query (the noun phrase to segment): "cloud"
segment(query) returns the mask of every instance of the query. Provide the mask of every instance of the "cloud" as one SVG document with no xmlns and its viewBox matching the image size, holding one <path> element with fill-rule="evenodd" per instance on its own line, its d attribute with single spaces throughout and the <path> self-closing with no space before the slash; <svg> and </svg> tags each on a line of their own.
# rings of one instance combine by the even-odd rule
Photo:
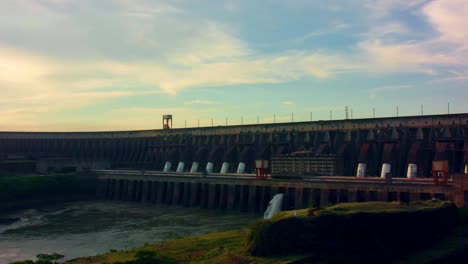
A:
<svg viewBox="0 0 468 264">
<path fill-rule="evenodd" d="M 411 85 L 389 85 L 387 86 L 382 86 L 374 88 L 369 90 L 369 97 L 370 99 L 374 99 L 378 96 L 379 96 L 383 93 L 395 91 L 411 89 L 414 87 Z"/>
<path fill-rule="evenodd" d="M 294 103 L 290 101 L 284 101 L 280 103 L 283 105 L 293 105 Z"/>
<path fill-rule="evenodd" d="M 205 100 L 195 99 L 197 100 L 193 100 L 189 102 L 187 102 L 184 104 L 191 105 L 211 105 L 220 104 L 220 102 L 213 101 L 209 100 Z"/>
<path fill-rule="evenodd" d="M 468 24 L 468 2 L 464 0 L 440 0 L 438 1 L 433 1 L 424 6 L 423 12 L 433 26 L 440 34 L 438 41 L 449 43 L 457 44 L 461 50 L 467 51 L 468 47 L 468 32 L 466 28 Z"/>
</svg>

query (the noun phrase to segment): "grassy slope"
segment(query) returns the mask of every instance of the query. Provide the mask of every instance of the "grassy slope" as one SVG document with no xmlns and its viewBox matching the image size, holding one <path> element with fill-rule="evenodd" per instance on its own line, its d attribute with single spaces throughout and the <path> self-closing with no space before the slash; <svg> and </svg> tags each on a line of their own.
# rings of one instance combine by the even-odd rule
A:
<svg viewBox="0 0 468 264">
<path fill-rule="evenodd" d="M 195 236 L 148 245 L 128 251 L 122 251 L 100 255 L 93 257 L 88 257 L 72 260 L 66 263 L 84 264 L 101 263 L 113 263 L 119 261 L 131 260 L 137 251 L 143 249 L 147 249 L 154 250 L 159 253 L 173 257 L 177 261 L 181 263 L 286 263 L 303 258 L 300 256 L 291 256 L 262 258 L 249 256 L 244 249 L 244 239 L 249 230 L 246 229 L 228 231 Z"/>
</svg>

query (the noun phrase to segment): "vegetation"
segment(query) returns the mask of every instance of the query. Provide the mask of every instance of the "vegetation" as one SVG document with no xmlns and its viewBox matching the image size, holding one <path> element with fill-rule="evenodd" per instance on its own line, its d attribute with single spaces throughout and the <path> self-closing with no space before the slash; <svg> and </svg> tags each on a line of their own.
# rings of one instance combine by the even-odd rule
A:
<svg viewBox="0 0 468 264">
<path fill-rule="evenodd" d="M 335 205 L 316 212 L 308 210 L 299 211 L 295 217 L 291 217 L 291 212 L 285 212 L 277 215 L 274 219 L 257 223 L 252 229 L 247 238 L 247 249 L 252 255 L 265 256 L 288 254 L 292 253 L 310 255 L 316 258 L 330 262 L 372 262 L 393 261 L 397 257 L 406 255 L 431 244 L 431 242 L 439 240 L 455 228 L 458 221 L 458 210 L 451 202 L 427 201 L 409 204 L 376 202 L 366 203 L 347 203 Z"/>
<path fill-rule="evenodd" d="M 95 179 L 74 173 L 72 174 L 53 174 L 45 176 L 33 175 L 20 175 L 4 176 L 0 177 L 0 212 L 31 206 L 33 206 L 37 203 L 43 201 L 49 201 L 57 199 L 61 200 L 76 195 L 94 195 L 95 189 L 94 180 Z"/>
<path fill-rule="evenodd" d="M 36 161 L 32 160 L 0 160 L 0 175 L 7 174 L 7 175 L 13 173 L 32 173 L 35 171 L 36 167 Z"/>
</svg>

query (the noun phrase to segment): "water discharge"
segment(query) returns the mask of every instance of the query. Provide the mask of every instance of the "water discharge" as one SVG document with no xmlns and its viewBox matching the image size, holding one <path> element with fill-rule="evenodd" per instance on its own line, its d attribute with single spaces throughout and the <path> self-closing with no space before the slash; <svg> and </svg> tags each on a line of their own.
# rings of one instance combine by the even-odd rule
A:
<svg viewBox="0 0 468 264">
<path fill-rule="evenodd" d="M 159 206 L 146 204 L 100 201 L 85 201 L 81 202 L 65 203 L 57 205 L 21 211 L 6 215 L 12 218 L 20 218 L 16 222 L 5 225 L 0 225 L 0 264 L 23 259 L 34 259 L 35 254 L 44 253 L 57 253 L 65 255 L 67 259 L 104 253 L 112 249 L 120 250 L 140 246 L 147 242 L 151 243 L 193 235 L 227 230 L 244 227 L 254 222 L 259 216 L 229 212 L 227 213 L 189 208 Z"/>
</svg>

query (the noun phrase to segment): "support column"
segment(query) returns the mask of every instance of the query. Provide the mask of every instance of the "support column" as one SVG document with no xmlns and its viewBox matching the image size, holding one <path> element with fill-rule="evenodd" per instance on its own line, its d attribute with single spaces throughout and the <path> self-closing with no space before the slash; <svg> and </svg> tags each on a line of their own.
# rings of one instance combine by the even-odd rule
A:
<svg viewBox="0 0 468 264">
<path fill-rule="evenodd" d="M 260 212 L 264 213 L 267 208 L 269 202 L 272 198 L 271 197 L 271 191 L 270 187 L 266 186 L 261 186 L 261 200 L 259 208 Z"/>
<path fill-rule="evenodd" d="M 173 189 L 172 204 L 174 205 L 178 205 L 180 201 L 179 200 L 180 191 L 180 187 L 178 182 L 174 182 L 176 183 L 173 183 Z"/>
<path fill-rule="evenodd" d="M 167 182 L 158 182 L 157 197 L 157 203 L 160 204 L 164 203 L 164 198 L 166 191 L 167 186 Z"/>
<path fill-rule="evenodd" d="M 348 190 L 348 202 L 357 202 L 358 198 L 357 197 L 357 191 L 355 190 Z"/>
<path fill-rule="evenodd" d="M 256 186 L 248 186 L 248 211 L 251 212 L 255 212 L 256 200 Z"/>
<path fill-rule="evenodd" d="M 190 191 L 191 183 L 187 182 L 185 182 L 184 185 L 183 200 L 183 204 L 185 207 L 189 207 L 190 205 L 190 195 L 191 197 Z"/>
<path fill-rule="evenodd" d="M 100 199 L 104 198 L 105 196 L 106 181 L 104 180 L 98 180 L 98 182 L 96 190 L 96 197 Z"/>
<path fill-rule="evenodd" d="M 216 185 L 214 184 L 209 184 L 208 187 L 208 203 L 207 207 L 210 209 L 214 209 L 216 206 Z"/>
<path fill-rule="evenodd" d="M 235 185 L 228 185 L 227 196 L 227 209 L 229 210 L 233 210 L 235 207 L 236 200 L 235 189 Z"/>
<path fill-rule="evenodd" d="M 171 203 L 172 205 L 172 201 L 174 190 L 174 182 L 170 182 L 168 183 L 167 192 L 165 196 L 165 203 L 170 205 Z"/>
<path fill-rule="evenodd" d="M 296 188 L 295 191 L 295 209 L 302 209 L 304 208 L 303 203 L 303 189 L 301 188 Z"/>
<path fill-rule="evenodd" d="M 200 202 L 200 207 L 203 208 L 207 208 L 208 200 L 207 194 L 208 196 L 208 184 L 202 183 L 201 185 Z"/>
<path fill-rule="evenodd" d="M 121 185 L 119 181 L 120 180 L 114 180 L 115 184 L 114 182 L 114 191 L 113 195 L 114 194 L 113 198 L 114 200 L 118 200 L 120 197 L 120 185 Z"/>
<path fill-rule="evenodd" d="M 378 200 L 381 201 L 385 202 L 388 201 L 388 191 L 380 191 L 376 194 L 378 195 Z"/>
<path fill-rule="evenodd" d="M 248 202 L 248 195 L 249 195 L 248 191 L 248 186 L 244 185 L 241 185 L 240 188 L 239 205 L 239 210 L 243 212 L 246 211 Z"/>
<path fill-rule="evenodd" d="M 222 210 L 226 209 L 227 195 L 227 185 L 223 184 L 221 184 L 220 187 L 220 191 L 218 204 L 218 208 Z"/>
<path fill-rule="evenodd" d="M 132 201 L 133 199 L 134 186 L 134 182 L 133 180 L 129 180 L 127 186 L 127 199 L 128 201 Z"/>
<path fill-rule="evenodd" d="M 199 184 L 197 183 L 190 183 L 190 205 L 191 207 L 198 206 L 200 203 L 200 195 Z"/>
<path fill-rule="evenodd" d="M 136 183 L 135 190 L 135 201 L 140 201 L 141 197 L 141 193 L 142 189 L 141 181 L 138 180 Z"/>
<path fill-rule="evenodd" d="M 329 190 L 327 189 L 320 189 L 320 207 L 324 207 L 328 205 L 329 203 Z"/>
<path fill-rule="evenodd" d="M 113 195 L 113 183 L 112 179 L 107 179 L 106 182 L 107 182 L 106 189 L 106 199 L 112 199 Z"/>
<path fill-rule="evenodd" d="M 121 200 L 128 200 L 128 188 L 129 180 L 123 180 L 121 195 Z"/>
<path fill-rule="evenodd" d="M 156 181 L 152 181 L 151 185 L 152 187 L 151 189 L 150 200 L 152 203 L 156 203 L 157 199 L 158 182 Z"/>
<path fill-rule="evenodd" d="M 419 201 L 420 199 L 420 193 L 416 193 L 412 192 L 410 194 L 409 200 L 410 198 L 410 202 Z"/>
<path fill-rule="evenodd" d="M 142 195 L 141 199 L 142 203 L 146 203 L 148 199 L 148 181 L 144 180 L 143 182 Z"/>
</svg>

